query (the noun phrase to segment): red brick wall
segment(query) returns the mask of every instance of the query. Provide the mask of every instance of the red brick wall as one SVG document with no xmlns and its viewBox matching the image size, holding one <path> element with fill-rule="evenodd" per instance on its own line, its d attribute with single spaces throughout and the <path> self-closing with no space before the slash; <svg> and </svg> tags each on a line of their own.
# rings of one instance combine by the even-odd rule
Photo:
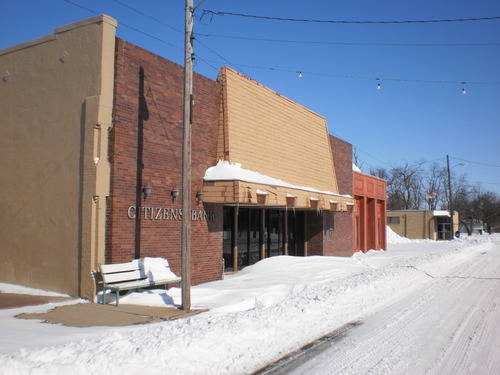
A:
<svg viewBox="0 0 500 375">
<path fill-rule="evenodd" d="M 315 211 L 305 211 L 306 219 L 307 222 L 306 227 L 306 234 L 308 242 L 307 249 L 307 255 L 323 255 L 323 230 L 324 226 L 323 221 L 323 217 L 322 213 L 318 213 Z"/>
<path fill-rule="evenodd" d="M 324 255 L 347 256 L 351 256 L 353 252 L 353 214 L 349 212 L 335 212 L 333 215 L 333 237 L 324 236 Z M 330 142 L 339 192 L 341 194 L 353 195 L 352 153 L 352 145 L 336 137 L 330 135 Z"/>
<path fill-rule="evenodd" d="M 138 202 L 142 207 L 164 207 L 180 209 L 182 192 L 174 203 L 171 199 L 170 192 L 175 186 L 181 191 L 182 133 L 183 67 L 118 38 L 116 44 L 113 129 L 110 138 L 110 150 L 112 167 L 111 184 L 111 195 L 108 201 L 109 207 L 106 258 L 108 262 L 124 262 L 134 258 L 136 241 L 140 240 L 140 256 L 160 256 L 168 259 L 175 273 L 180 274 L 180 220 L 154 220 L 141 218 L 140 223 L 140 234 L 136 235 L 136 221 L 127 217 L 128 206 L 136 206 L 137 170 L 139 130 L 139 98 L 140 90 L 139 69 L 143 68 L 143 101 L 147 110 L 142 111 L 142 151 L 142 186 L 149 185 L 153 188 L 151 196 Z M 192 221 L 192 275 L 194 284 L 221 278 L 222 268 L 222 206 L 197 204 L 195 198 L 196 192 L 201 190 L 205 170 L 216 163 L 216 141 L 219 113 L 220 89 L 218 83 L 195 73 L 194 82 L 194 99 L 192 137 L 192 208 L 210 210 L 214 213 L 214 221 Z"/>
<path fill-rule="evenodd" d="M 352 157 L 352 145 L 349 143 L 331 135 L 330 136 L 330 142 L 332 153 L 339 192 L 341 194 L 347 194 L 352 195 L 353 191 Z"/>
<path fill-rule="evenodd" d="M 353 214 L 350 212 L 333 212 L 333 228 L 332 235 L 329 235 L 325 230 L 323 249 L 323 255 L 332 256 L 352 256 L 353 252 Z"/>
</svg>

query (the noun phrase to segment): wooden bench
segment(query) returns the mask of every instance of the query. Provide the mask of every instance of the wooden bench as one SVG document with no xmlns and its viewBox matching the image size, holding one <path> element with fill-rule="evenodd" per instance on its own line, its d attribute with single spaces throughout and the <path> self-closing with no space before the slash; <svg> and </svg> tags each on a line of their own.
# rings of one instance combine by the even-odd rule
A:
<svg viewBox="0 0 500 375">
<path fill-rule="evenodd" d="M 116 307 L 119 303 L 119 292 L 127 290 L 136 290 L 154 286 L 164 285 L 167 289 L 167 285 L 180 282 L 182 278 L 177 276 L 168 278 L 155 280 L 151 281 L 143 269 L 141 260 L 135 260 L 127 263 L 105 264 L 99 265 L 100 277 L 102 281 L 102 303 L 105 304 L 105 295 L 108 290 L 116 294 Z"/>
</svg>

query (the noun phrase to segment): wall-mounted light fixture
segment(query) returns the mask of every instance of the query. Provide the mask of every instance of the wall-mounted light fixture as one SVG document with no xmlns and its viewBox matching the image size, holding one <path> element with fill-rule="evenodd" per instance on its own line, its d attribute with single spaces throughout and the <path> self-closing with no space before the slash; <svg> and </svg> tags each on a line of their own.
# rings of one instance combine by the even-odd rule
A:
<svg viewBox="0 0 500 375">
<path fill-rule="evenodd" d="M 62 55 L 59 57 L 59 61 L 64 64 L 66 60 L 67 56 L 69 56 L 69 55 L 68 51 L 64 51 Z"/>
<path fill-rule="evenodd" d="M 143 187 L 143 191 L 144 199 L 146 199 L 150 196 L 152 191 L 152 187 L 148 184 Z"/>
<path fill-rule="evenodd" d="M 198 202 L 202 202 L 203 200 L 203 196 L 204 196 L 202 191 L 198 191 L 196 194 L 196 199 Z"/>
<path fill-rule="evenodd" d="M 177 188 L 173 188 L 171 191 L 171 195 L 172 201 L 175 201 L 179 195 L 179 189 Z"/>
</svg>

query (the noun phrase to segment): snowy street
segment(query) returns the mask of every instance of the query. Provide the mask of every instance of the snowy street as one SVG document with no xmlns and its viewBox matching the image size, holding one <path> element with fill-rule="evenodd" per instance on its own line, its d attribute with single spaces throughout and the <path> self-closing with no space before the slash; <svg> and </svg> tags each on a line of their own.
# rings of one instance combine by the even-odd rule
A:
<svg viewBox="0 0 500 375">
<path fill-rule="evenodd" d="M 425 374 L 498 374 L 500 370 L 500 280 L 500 243 L 496 242 L 495 247 L 452 269 L 432 279 L 430 283 L 395 302 L 363 320 L 361 325 L 350 330 L 344 339 L 337 341 L 327 350 L 295 370 L 292 374 Z"/>
<path fill-rule="evenodd" d="M 112 327 L 75 328 L 16 319 L 15 315 L 27 310 L 13 309 L 0 310 L 0 374 L 87 374 L 91 372 L 113 374 L 155 374 L 251 374 L 350 322 L 361 322 L 331 344 L 329 348 L 294 370 L 296 374 L 365 374 L 424 373 L 455 374 L 495 374 L 500 372 L 500 303 L 500 237 L 484 235 L 443 242 L 392 238 L 387 251 L 372 251 L 355 254 L 352 258 L 330 257 L 297 257 L 281 256 L 269 258 L 221 280 L 196 286 L 192 291 L 193 308 L 209 308 L 208 312 L 187 319 L 116 328 Z M 165 306 L 166 301 L 180 302 L 180 289 L 172 288 L 165 297 L 164 291 L 133 293 L 121 299 L 121 303 L 130 303 Z M 29 307 L 29 311 L 44 311 L 57 304 Z M 0 285 L 0 289 L 9 290 L 9 285 Z"/>
</svg>

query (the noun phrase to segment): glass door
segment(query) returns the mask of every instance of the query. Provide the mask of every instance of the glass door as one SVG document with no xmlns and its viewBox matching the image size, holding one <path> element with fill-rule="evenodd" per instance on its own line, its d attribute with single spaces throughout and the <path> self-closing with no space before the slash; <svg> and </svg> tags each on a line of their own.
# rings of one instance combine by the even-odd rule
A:
<svg viewBox="0 0 500 375">
<path fill-rule="evenodd" d="M 223 248 L 224 272 L 231 272 L 233 269 L 233 207 L 223 207 Z"/>
<path fill-rule="evenodd" d="M 260 260 L 260 222 L 261 210 L 252 208 L 253 209 L 249 209 L 249 228 L 248 232 L 249 236 L 248 241 L 248 265 L 254 264 Z"/>
<path fill-rule="evenodd" d="M 268 255 L 269 257 L 283 254 L 283 236 L 282 211 L 278 210 L 268 210 L 268 224 L 267 228 L 268 234 Z"/>
<path fill-rule="evenodd" d="M 304 256 L 304 212 L 292 210 L 287 212 L 288 218 L 288 251 L 289 255 L 294 256 Z"/>
<path fill-rule="evenodd" d="M 238 219 L 238 269 L 241 269 L 249 264 L 249 233 L 249 220 L 250 208 L 239 208 Z"/>
<path fill-rule="evenodd" d="M 437 217 L 437 232 L 438 240 L 447 240 L 451 239 L 451 228 L 450 219 L 441 217 Z"/>
</svg>

